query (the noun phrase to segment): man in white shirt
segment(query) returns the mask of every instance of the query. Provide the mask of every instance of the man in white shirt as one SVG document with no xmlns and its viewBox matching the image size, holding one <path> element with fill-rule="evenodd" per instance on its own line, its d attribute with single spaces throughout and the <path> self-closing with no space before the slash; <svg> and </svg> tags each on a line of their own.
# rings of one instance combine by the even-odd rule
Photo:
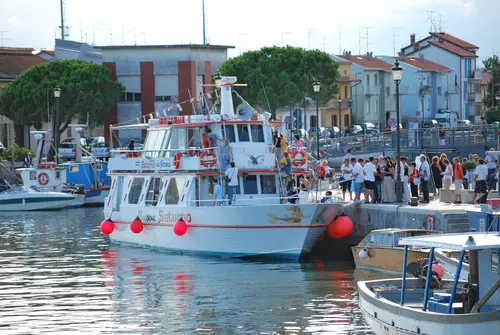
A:
<svg viewBox="0 0 500 335">
<path fill-rule="evenodd" d="M 229 201 L 228 203 L 230 206 L 235 199 L 236 193 L 236 189 L 238 185 L 238 170 L 235 166 L 235 162 L 230 162 L 230 167 L 226 170 L 225 174 L 228 180 L 227 184 L 228 188 L 228 199 Z"/>
<path fill-rule="evenodd" d="M 352 181 L 355 194 L 355 202 L 359 202 L 360 200 L 360 195 L 363 190 L 363 184 L 364 178 L 363 167 L 364 159 L 360 158 L 354 165 L 352 173 L 353 183 Z"/>
<path fill-rule="evenodd" d="M 422 203 L 429 203 L 429 190 L 428 183 L 430 174 L 430 170 L 429 165 L 426 160 L 426 156 L 422 154 L 421 156 L 420 154 L 420 165 L 419 170 L 420 174 L 421 186 L 423 196 L 423 200 Z"/>
<path fill-rule="evenodd" d="M 496 189 L 495 182 L 495 175 L 497 168 L 497 166 L 498 156 L 492 153 L 490 153 L 485 157 L 485 161 L 487 165 L 488 173 L 487 184 L 488 182 L 488 189 Z M 491 147 L 490 151 L 494 151 L 493 147 L 492 149 Z"/>
<path fill-rule="evenodd" d="M 479 164 L 476 168 L 474 172 L 475 187 L 473 196 L 472 203 L 474 203 L 478 194 L 483 194 L 487 192 L 487 187 L 486 182 L 488 175 L 488 169 L 483 159 L 479 159 Z"/>
<path fill-rule="evenodd" d="M 374 164 L 374 157 L 369 157 L 369 162 L 364 164 L 363 169 L 364 176 L 365 198 L 365 202 L 369 202 L 371 198 L 372 203 L 375 203 L 374 192 L 376 186 L 375 185 L 375 179 L 376 167 Z"/>
</svg>

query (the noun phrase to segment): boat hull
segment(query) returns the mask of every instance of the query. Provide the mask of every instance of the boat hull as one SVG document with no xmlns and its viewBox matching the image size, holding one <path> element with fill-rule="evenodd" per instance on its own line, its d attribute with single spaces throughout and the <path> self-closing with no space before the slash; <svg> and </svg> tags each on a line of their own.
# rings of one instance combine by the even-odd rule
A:
<svg viewBox="0 0 500 335">
<path fill-rule="evenodd" d="M 184 253 L 192 253 L 232 257 L 279 257 L 297 259 L 302 255 L 311 252 L 319 237 L 326 229 L 325 215 L 332 215 L 332 211 L 339 213 L 342 209 L 342 205 L 311 204 L 295 205 L 248 206 L 200 207 L 172 207 L 167 209 L 141 208 L 142 214 L 138 213 L 139 208 L 131 209 L 122 208 L 119 212 L 104 211 L 106 218 L 111 217 L 115 224 L 115 230 L 110 236 L 111 242 L 126 243 Z M 184 236 L 176 236 L 173 230 L 174 223 L 181 217 L 186 221 L 188 229 Z M 138 214 L 145 224 L 144 229 L 140 234 L 131 233 L 130 223 Z"/>
<path fill-rule="evenodd" d="M 104 190 L 100 189 L 102 190 L 89 190 L 85 192 L 85 198 L 83 204 L 85 206 L 102 206 L 104 203 L 105 198 L 109 195 L 109 189 Z"/>
<path fill-rule="evenodd" d="M 358 282 L 358 287 L 360 306 L 365 319 L 376 335 L 384 335 L 421 334 L 457 335 L 484 334 L 497 333 L 500 326 L 500 312 L 475 313 L 463 314 L 448 314 L 425 312 L 415 304 L 412 308 L 410 301 L 404 306 L 384 298 L 382 296 L 378 297 L 376 292 L 370 288 L 377 285 L 394 285 L 399 287 L 401 283 L 401 279 L 395 279 L 393 280 L 386 280 L 364 281 Z M 407 283 L 421 281 L 419 286 L 423 286 L 423 280 L 415 279 L 407 279 Z M 423 294 L 416 297 L 423 300 Z M 409 299 L 411 296 L 408 291 L 407 293 Z"/>
<path fill-rule="evenodd" d="M 55 210 L 72 207 L 79 206 L 81 205 L 83 199 L 77 197 L 77 196 L 68 194 L 52 192 L 34 192 L 32 193 L 13 193 L 0 197 L 0 211 L 25 211 L 48 210 Z"/>
</svg>

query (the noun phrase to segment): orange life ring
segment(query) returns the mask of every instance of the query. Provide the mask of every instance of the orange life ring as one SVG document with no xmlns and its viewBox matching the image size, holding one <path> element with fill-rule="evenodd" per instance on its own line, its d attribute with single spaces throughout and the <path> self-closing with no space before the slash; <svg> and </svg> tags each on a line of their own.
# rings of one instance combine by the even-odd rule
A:
<svg viewBox="0 0 500 335">
<path fill-rule="evenodd" d="M 43 186 L 47 185 L 49 181 L 49 177 L 47 173 L 43 172 L 39 174 L 37 178 L 38 182 L 41 186 Z"/>
<path fill-rule="evenodd" d="M 173 164 L 175 169 L 179 169 L 181 164 L 181 159 L 182 155 L 181 153 L 177 153 L 174 157 L 174 159 Z"/>
<path fill-rule="evenodd" d="M 305 165 L 307 156 L 302 150 L 298 150 L 292 154 L 291 159 L 292 164 L 296 167 L 300 167 L 304 165 Z M 296 161 L 296 157 L 299 153 L 301 157 L 301 161 L 299 162 Z"/>
<path fill-rule="evenodd" d="M 217 163 L 217 158 L 214 152 L 210 150 L 206 151 L 205 151 L 200 154 L 200 164 L 203 166 L 208 168 L 211 167 L 215 166 Z M 213 158 L 213 159 L 209 161 L 205 161 L 205 156 L 212 156 Z"/>
</svg>

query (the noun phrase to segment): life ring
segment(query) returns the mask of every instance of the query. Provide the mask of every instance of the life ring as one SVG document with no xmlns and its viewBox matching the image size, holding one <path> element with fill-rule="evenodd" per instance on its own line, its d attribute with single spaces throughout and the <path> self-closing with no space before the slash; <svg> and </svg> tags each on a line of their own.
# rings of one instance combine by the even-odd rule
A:
<svg viewBox="0 0 500 335">
<path fill-rule="evenodd" d="M 174 159 L 173 164 L 175 169 L 179 169 L 181 164 L 181 159 L 182 155 L 181 153 L 177 153 L 174 157 Z"/>
<path fill-rule="evenodd" d="M 43 172 L 39 174 L 37 178 L 38 182 L 41 186 L 43 186 L 47 185 L 49 181 L 49 177 L 47 173 Z"/>
<path fill-rule="evenodd" d="M 217 163 L 217 158 L 214 152 L 210 150 L 206 151 L 205 151 L 200 154 L 200 164 L 205 167 L 209 168 L 215 166 Z M 203 158 L 205 158 L 205 156 L 211 156 L 214 158 L 211 160 L 207 161 Z"/>
<path fill-rule="evenodd" d="M 291 157 L 291 162 L 295 167 L 299 167 L 304 166 L 307 160 L 306 158 L 307 156 L 302 150 L 298 150 L 293 153 Z M 300 162 L 296 161 L 296 157 L 299 153 L 301 158 Z"/>
</svg>

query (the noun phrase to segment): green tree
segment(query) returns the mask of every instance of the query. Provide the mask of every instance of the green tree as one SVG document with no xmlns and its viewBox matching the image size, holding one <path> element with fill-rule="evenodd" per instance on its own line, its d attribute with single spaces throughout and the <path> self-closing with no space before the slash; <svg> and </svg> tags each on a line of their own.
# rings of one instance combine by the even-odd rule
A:
<svg viewBox="0 0 500 335">
<path fill-rule="evenodd" d="M 485 118 L 488 123 L 489 124 L 493 122 L 500 122 L 500 107 L 491 107 L 486 111 L 485 116 Z"/>
<path fill-rule="evenodd" d="M 102 124 L 111 106 L 117 103 L 124 88 L 120 83 L 112 81 L 109 70 L 104 66 L 80 60 L 55 60 L 55 61 L 33 67 L 19 75 L 15 80 L 4 88 L 0 96 L 0 114 L 5 115 L 18 124 L 32 125 L 40 130 L 42 122 L 47 122 L 47 96 L 52 107 L 57 103 L 53 93 L 54 88 L 60 86 L 61 94 L 59 100 L 58 124 L 59 134 L 66 130 L 72 119 L 76 117 L 80 120 L 85 120 L 88 112 L 91 121 L 95 124 Z"/>
<path fill-rule="evenodd" d="M 484 98 L 484 104 L 488 107 L 490 107 L 498 104 L 494 99 L 495 96 L 500 94 L 500 60 L 497 55 L 493 55 L 485 60 L 483 60 L 484 70 L 491 73 L 491 79 L 488 85 L 487 90 L 487 94 Z"/>
<path fill-rule="evenodd" d="M 238 77 L 239 82 L 248 84 L 248 86 L 235 88 L 249 103 L 257 107 L 268 110 L 275 118 L 275 113 L 278 108 L 286 106 L 290 107 L 302 103 L 306 97 L 315 97 L 313 90 L 313 83 L 316 79 L 322 84 L 319 96 L 319 103 L 325 104 L 338 93 L 338 87 L 336 81 L 338 74 L 338 66 L 328 54 L 317 50 L 307 50 L 290 46 L 284 47 L 272 47 L 265 47 L 259 50 L 247 52 L 237 57 L 228 60 L 221 66 L 220 71 L 222 75 Z"/>
</svg>

